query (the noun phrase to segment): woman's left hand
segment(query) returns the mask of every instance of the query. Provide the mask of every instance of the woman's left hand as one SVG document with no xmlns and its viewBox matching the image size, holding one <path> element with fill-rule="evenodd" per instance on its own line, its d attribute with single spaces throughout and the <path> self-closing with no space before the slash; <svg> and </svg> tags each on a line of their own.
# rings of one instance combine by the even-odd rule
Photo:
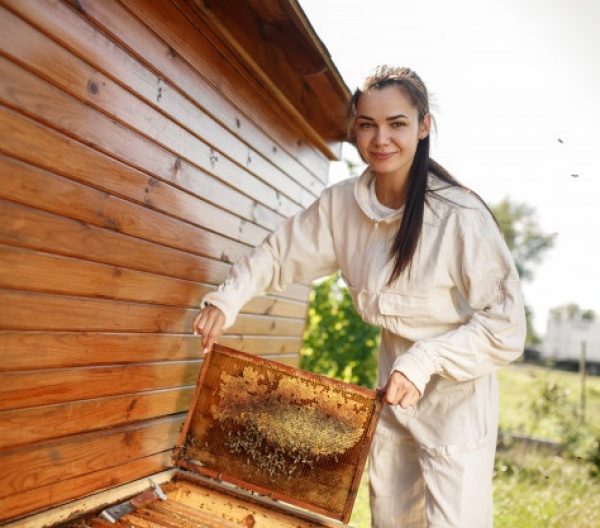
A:
<svg viewBox="0 0 600 528">
<path fill-rule="evenodd" d="M 408 408 L 414 406 L 420 398 L 420 392 L 410 380 L 400 372 L 394 371 L 390 377 L 384 389 L 385 393 L 385 400 L 388 404 L 393 405 L 399 404 L 402 408 Z"/>
</svg>

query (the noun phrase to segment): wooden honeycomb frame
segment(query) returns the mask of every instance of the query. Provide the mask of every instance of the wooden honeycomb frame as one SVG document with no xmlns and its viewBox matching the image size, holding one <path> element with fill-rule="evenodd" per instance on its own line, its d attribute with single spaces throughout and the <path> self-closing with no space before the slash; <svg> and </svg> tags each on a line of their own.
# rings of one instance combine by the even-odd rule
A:
<svg viewBox="0 0 600 528">
<path fill-rule="evenodd" d="M 190 411 L 180 433 L 174 455 L 175 463 L 179 466 L 306 509 L 345 522 L 349 520 L 371 440 L 381 409 L 381 398 L 373 391 L 345 383 L 215 344 L 203 365 Z"/>
</svg>

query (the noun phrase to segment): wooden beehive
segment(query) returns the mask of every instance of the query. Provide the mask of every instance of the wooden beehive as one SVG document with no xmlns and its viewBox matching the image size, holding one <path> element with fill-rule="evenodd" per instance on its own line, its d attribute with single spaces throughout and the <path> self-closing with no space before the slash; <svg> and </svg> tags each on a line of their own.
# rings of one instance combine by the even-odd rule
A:
<svg viewBox="0 0 600 528">
<path fill-rule="evenodd" d="M 172 527 L 178 526 L 221 527 L 246 526 L 324 526 L 333 524 L 323 516 L 346 523 L 349 519 L 370 443 L 381 408 L 381 401 L 375 392 L 303 371 L 289 366 L 216 345 L 203 365 L 194 398 L 173 454 L 174 465 L 180 469 L 173 480 L 163 486 L 169 497 L 165 502 L 157 499 L 123 517 L 117 526 Z M 97 515 L 72 522 L 71 527 L 105 526 L 107 522 Z M 250 492 L 276 501 L 262 502 Z M 225 483 L 236 487 L 224 488 L 217 483 Z M 278 501 L 301 508 L 296 510 Z"/>
<path fill-rule="evenodd" d="M 240 490 L 230 490 L 203 480 L 190 473 L 177 472 L 169 482 L 162 484 L 162 488 L 168 497 L 166 501 L 157 500 L 123 517 L 115 524 L 109 523 L 98 514 L 86 515 L 78 519 L 61 525 L 62 528 L 130 528 L 134 527 L 147 528 L 189 528 L 315 528 L 320 527 L 341 528 L 345 525 L 335 521 L 290 508 L 282 503 L 278 503 L 246 493 Z"/>
<path fill-rule="evenodd" d="M 224 281 L 233 262 L 246 255 L 284 219 L 306 208 L 327 185 L 329 161 L 338 158 L 345 133 L 344 116 L 350 93 L 296 0 L 209 2 L 202 0 L 0 0 L 0 16 L 0 428 L 0 522 L 36 527 L 68 517 L 67 508 L 88 510 L 94 500 L 109 502 L 140 492 L 149 477 L 162 482 L 170 475 L 171 453 L 191 402 L 203 354 L 191 327 L 203 296 Z M 310 286 L 300 283 L 250 300 L 221 340 L 223 344 L 293 365 L 298 365 Z"/>
</svg>

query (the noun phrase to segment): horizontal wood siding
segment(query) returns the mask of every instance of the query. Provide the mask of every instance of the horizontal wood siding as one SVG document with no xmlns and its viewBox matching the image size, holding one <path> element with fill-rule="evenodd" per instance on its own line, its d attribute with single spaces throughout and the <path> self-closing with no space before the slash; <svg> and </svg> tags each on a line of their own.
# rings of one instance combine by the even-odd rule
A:
<svg viewBox="0 0 600 528">
<path fill-rule="evenodd" d="M 248 253 L 283 220 L 306 207 L 319 195 L 327 180 L 328 160 L 297 122 L 289 118 L 205 16 L 186 0 L 0 0 L 0 319 L 0 468 L 0 522 L 161 471 L 170 465 L 169 455 L 190 401 L 202 359 L 198 340 L 190 331 L 201 297 L 223 281 L 232 263 Z M 309 285 L 293 285 L 284 292 L 252 299 L 220 343 L 296 366 L 304 328 Z"/>
</svg>

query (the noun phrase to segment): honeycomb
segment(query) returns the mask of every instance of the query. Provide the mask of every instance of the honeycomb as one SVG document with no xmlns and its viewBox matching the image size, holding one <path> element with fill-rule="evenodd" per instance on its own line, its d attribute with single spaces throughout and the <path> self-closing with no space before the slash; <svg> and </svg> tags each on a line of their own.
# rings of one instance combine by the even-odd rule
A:
<svg viewBox="0 0 600 528">
<path fill-rule="evenodd" d="M 248 483 L 250 489 L 257 489 L 322 512 L 341 519 L 352 502 L 366 453 L 365 439 L 380 408 L 373 392 L 259 358 L 217 346 L 211 354 L 203 376 L 201 389 L 187 433 L 184 449 L 185 457 L 223 475 L 224 480 L 232 479 Z"/>
</svg>

